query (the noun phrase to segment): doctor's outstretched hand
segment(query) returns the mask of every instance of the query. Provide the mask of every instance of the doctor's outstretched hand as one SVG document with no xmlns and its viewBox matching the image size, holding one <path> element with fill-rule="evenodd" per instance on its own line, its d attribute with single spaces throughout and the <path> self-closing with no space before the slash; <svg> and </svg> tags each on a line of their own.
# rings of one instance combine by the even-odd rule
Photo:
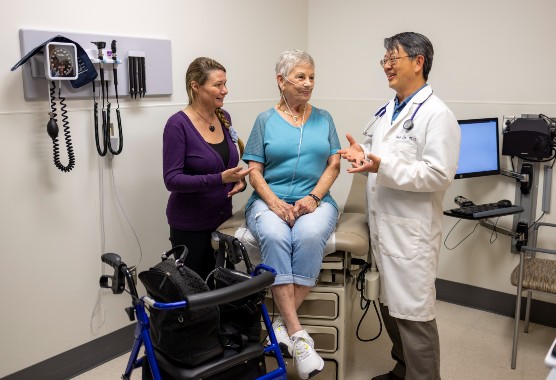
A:
<svg viewBox="0 0 556 380">
<path fill-rule="evenodd" d="M 365 156 L 366 157 L 359 161 L 352 161 L 351 164 L 352 167 L 348 169 L 348 173 L 361 173 L 366 172 L 377 173 L 381 162 L 381 158 L 370 153 Z"/>
<path fill-rule="evenodd" d="M 363 148 L 355 141 L 351 134 L 347 133 L 346 137 L 350 145 L 348 148 L 342 149 L 337 152 L 344 159 L 350 162 L 352 167 L 348 169 L 348 173 L 356 173 L 369 172 L 376 173 L 380 165 L 381 158 L 370 153 L 365 155 Z"/>
<path fill-rule="evenodd" d="M 354 139 L 351 134 L 347 133 L 346 137 L 350 145 L 348 148 L 342 149 L 337 152 L 344 159 L 350 162 L 358 162 L 363 161 L 365 157 L 364 152 L 361 146 Z"/>
</svg>

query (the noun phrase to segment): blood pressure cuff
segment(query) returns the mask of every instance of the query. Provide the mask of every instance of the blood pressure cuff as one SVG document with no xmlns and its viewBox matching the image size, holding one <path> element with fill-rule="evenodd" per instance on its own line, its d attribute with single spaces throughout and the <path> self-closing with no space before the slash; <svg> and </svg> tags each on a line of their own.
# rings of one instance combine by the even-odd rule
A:
<svg viewBox="0 0 556 380">
<path fill-rule="evenodd" d="M 58 35 L 41 44 L 29 52 L 18 62 L 12 67 L 11 71 L 15 71 L 19 67 L 29 60 L 34 55 L 42 51 L 45 45 L 51 42 L 58 42 L 71 43 L 75 44 L 77 52 L 78 70 L 78 78 L 70 81 L 73 88 L 79 88 L 95 80 L 98 74 L 92 62 L 83 48 L 78 43 L 60 35 Z"/>
</svg>

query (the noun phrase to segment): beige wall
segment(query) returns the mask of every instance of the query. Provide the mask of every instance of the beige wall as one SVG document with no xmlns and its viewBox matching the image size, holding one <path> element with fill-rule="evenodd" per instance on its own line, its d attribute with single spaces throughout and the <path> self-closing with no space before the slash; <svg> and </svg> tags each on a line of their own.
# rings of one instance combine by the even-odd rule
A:
<svg viewBox="0 0 556 380">
<path fill-rule="evenodd" d="M 162 182 L 161 144 L 163 127 L 168 117 L 184 106 L 187 100 L 184 84 L 185 69 L 192 59 L 200 55 L 214 57 L 227 68 L 229 92 L 225 106 L 232 114 L 234 124 L 245 140 L 257 114 L 276 102 L 277 96 L 273 74 L 275 61 L 281 51 L 291 47 L 307 49 L 307 3 L 296 0 L 265 2 L 255 0 L 171 1 L 98 1 L 87 5 L 99 14 L 85 14 L 82 4 L 74 3 L 54 9 L 49 2 L 26 0 L 14 4 L 0 15 L 0 31 L 4 53 L 0 58 L 0 129 L 0 172 L 2 176 L 0 247 L 0 285 L 5 299 L 0 316 L 0 378 L 118 329 L 129 323 L 123 309 L 130 300 L 126 295 L 115 296 L 105 291 L 99 292 L 98 281 L 101 274 L 110 272 L 100 262 L 102 252 L 117 252 L 130 265 L 139 263 L 140 251 L 133 232 L 140 242 L 142 254 L 139 270 L 144 270 L 159 260 L 160 254 L 169 247 L 165 208 L 168 194 Z M 172 48 L 173 95 L 132 101 L 121 99 L 125 143 L 123 153 L 112 161 L 98 158 L 95 147 L 91 101 L 77 100 L 68 101 L 71 130 L 77 161 L 75 169 L 66 175 L 52 165 L 52 146 L 46 131 L 48 101 L 26 102 L 23 97 L 21 69 L 11 73 L 10 68 L 20 59 L 19 28 L 98 34 L 170 39 Z M 101 236 L 101 193 L 104 205 L 105 239 Z M 246 192 L 235 202 L 239 205 L 245 201 Z"/>
<path fill-rule="evenodd" d="M 429 82 L 438 96 L 446 102 L 459 119 L 519 115 L 523 113 L 541 113 L 556 117 L 556 73 L 554 66 L 556 51 L 553 47 L 556 40 L 556 3 L 550 0 L 512 1 L 490 1 L 474 0 L 463 2 L 424 0 L 417 3 L 403 0 L 395 3 L 361 0 L 348 0 L 339 5 L 337 1 L 329 0 L 309 0 L 309 20 L 308 45 L 317 63 L 318 86 L 313 97 L 327 107 L 334 117 L 340 136 L 350 131 L 357 139 L 362 137 L 361 131 L 376 110 L 393 96 L 378 62 L 384 54 L 383 39 L 402 31 L 415 31 L 427 35 L 433 43 L 435 50 L 433 67 L 429 77 Z M 514 294 L 515 288 L 510 285 L 509 276 L 519 259 L 510 252 L 511 242 L 509 237 L 500 234 L 495 238 L 489 230 L 479 226 L 470 238 L 453 250 L 442 249 L 438 277 L 444 279 Z M 446 209 L 455 207 L 453 200 L 456 195 L 462 195 L 478 203 L 486 203 L 505 198 L 515 201 L 515 180 L 501 176 L 455 180 L 447 193 L 444 203 Z M 454 229 L 445 245 L 453 247 L 474 229 L 476 222 L 462 220 Z M 444 217 L 444 236 L 459 219 Z M 501 217 L 497 225 L 512 228 L 512 216 Z M 555 235 L 551 233 L 552 239 L 540 238 L 549 246 L 555 246 Z M 553 212 L 544 217 L 544 221 L 556 223 L 556 219 Z M 511 169 L 509 158 L 502 156 L 502 166 Z M 552 207 L 554 211 L 556 195 L 556 190 L 552 197 Z M 539 210 L 541 205 L 539 192 Z"/>
</svg>

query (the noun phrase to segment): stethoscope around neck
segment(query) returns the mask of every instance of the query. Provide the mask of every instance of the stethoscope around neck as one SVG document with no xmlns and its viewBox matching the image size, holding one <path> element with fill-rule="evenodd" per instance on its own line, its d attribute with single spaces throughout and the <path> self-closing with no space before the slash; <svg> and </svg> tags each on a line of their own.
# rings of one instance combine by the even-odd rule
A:
<svg viewBox="0 0 556 380">
<path fill-rule="evenodd" d="M 419 103 L 409 119 L 405 121 L 402 125 L 403 129 L 407 131 L 412 130 L 414 126 L 414 122 L 413 120 L 415 116 L 421 107 L 431 96 L 434 93 L 432 92 L 420 103 Z M 391 102 L 388 102 L 377 111 L 373 117 L 367 124 L 363 132 L 364 136 L 369 136 L 368 131 L 377 120 L 383 117 L 386 112 L 387 105 Z"/>
</svg>

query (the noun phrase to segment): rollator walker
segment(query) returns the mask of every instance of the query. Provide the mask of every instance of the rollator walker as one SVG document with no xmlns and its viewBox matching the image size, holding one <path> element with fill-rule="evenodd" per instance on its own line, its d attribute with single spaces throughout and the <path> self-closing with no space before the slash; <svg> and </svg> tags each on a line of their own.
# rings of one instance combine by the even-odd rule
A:
<svg viewBox="0 0 556 380">
<path fill-rule="evenodd" d="M 120 294 L 126 291 L 132 296 L 132 306 L 125 309 L 131 321 L 137 321 L 134 334 L 135 338 L 127 365 L 121 379 L 131 379 L 131 375 L 134 369 L 142 367 L 143 377 L 156 380 L 162 379 L 161 374 L 166 374 L 164 378 L 169 378 L 177 380 L 191 380 L 195 379 L 226 378 L 226 372 L 263 354 L 276 360 L 277 368 L 257 378 L 262 380 L 271 379 L 287 379 L 286 366 L 283 358 L 265 305 L 261 304 L 263 322 L 269 335 L 270 344 L 264 345 L 260 342 L 248 342 L 240 351 L 225 349 L 224 353 L 198 365 L 193 368 L 186 367 L 166 357 L 153 346 L 150 334 L 149 316 L 146 309 L 172 310 L 185 307 L 191 310 L 219 305 L 237 300 L 264 289 L 273 283 L 276 273 L 272 268 L 264 265 L 258 265 L 249 280 L 218 289 L 190 295 L 181 301 L 168 303 L 158 302 L 148 296 L 139 297 L 134 279 L 127 265 L 121 261 L 121 257 L 114 253 L 106 253 L 101 256 L 101 260 L 115 270 L 113 276 L 103 275 L 100 279 L 100 287 L 111 289 L 113 294 Z M 140 355 L 140 348 L 144 346 L 144 354 Z"/>
</svg>

